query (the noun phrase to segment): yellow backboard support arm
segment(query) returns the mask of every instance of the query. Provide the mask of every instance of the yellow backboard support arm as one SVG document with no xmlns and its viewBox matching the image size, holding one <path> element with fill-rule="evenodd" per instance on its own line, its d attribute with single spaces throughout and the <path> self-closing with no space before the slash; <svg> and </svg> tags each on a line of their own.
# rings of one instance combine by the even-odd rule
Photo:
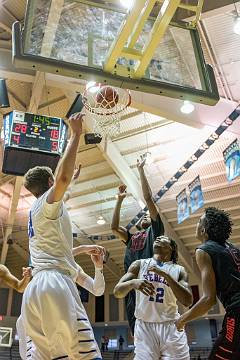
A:
<svg viewBox="0 0 240 360">
<path fill-rule="evenodd" d="M 104 64 L 104 71 L 114 74 L 125 75 L 138 79 L 143 78 L 148 66 L 150 63 L 155 51 L 165 34 L 169 25 L 173 18 L 178 8 L 181 8 L 195 13 L 196 15 L 195 19 L 191 22 L 191 26 L 195 26 L 200 18 L 201 12 L 203 6 L 204 0 L 199 0 L 197 5 L 193 6 L 194 5 L 183 4 L 181 0 L 159 0 L 162 4 L 161 8 L 150 33 L 149 38 L 142 51 L 137 49 L 136 50 L 135 46 L 140 36 L 145 24 L 151 13 L 156 2 L 155 0 L 137 0 L 132 8 L 128 13 L 120 29 L 116 39 L 110 48 Z M 135 68 L 127 69 L 122 66 L 117 65 L 118 59 L 122 57 L 127 59 L 136 60 Z"/>
</svg>

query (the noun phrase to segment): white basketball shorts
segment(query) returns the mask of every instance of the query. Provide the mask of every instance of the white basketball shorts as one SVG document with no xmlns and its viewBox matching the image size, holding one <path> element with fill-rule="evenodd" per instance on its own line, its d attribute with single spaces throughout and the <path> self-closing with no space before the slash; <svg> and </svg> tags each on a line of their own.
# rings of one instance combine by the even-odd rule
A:
<svg viewBox="0 0 240 360">
<path fill-rule="evenodd" d="M 45 270 L 37 273 L 27 287 L 23 296 L 21 316 L 18 322 L 18 329 L 20 340 L 20 352 L 23 359 L 34 360 L 58 360 L 56 359 L 86 360 L 101 359 L 101 355 L 97 344 L 94 338 L 93 331 L 84 308 L 82 304 L 74 281 L 68 276 L 56 270 Z"/>
<path fill-rule="evenodd" d="M 161 323 L 154 323 L 146 322 L 137 319 L 135 325 L 134 337 L 135 351 L 135 360 L 157 360 L 161 359 L 168 360 L 190 360 L 189 350 L 186 333 L 183 331 L 179 332 L 176 327 L 174 321 L 167 322 Z"/>
</svg>

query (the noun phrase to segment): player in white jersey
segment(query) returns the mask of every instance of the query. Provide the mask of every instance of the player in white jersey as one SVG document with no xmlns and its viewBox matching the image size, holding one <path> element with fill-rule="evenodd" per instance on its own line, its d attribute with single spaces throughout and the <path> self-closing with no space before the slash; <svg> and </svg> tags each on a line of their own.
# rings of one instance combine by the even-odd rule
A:
<svg viewBox="0 0 240 360">
<path fill-rule="evenodd" d="M 189 349 L 185 332 L 179 332 L 175 326 L 175 322 L 179 317 L 177 302 L 178 301 L 185 306 L 190 306 L 192 302 L 192 294 L 188 284 L 188 277 L 184 268 L 177 264 L 177 246 L 175 241 L 165 236 L 161 236 L 156 238 L 153 245 L 153 257 L 148 259 L 136 260 L 130 267 L 128 271 L 120 280 L 114 289 L 114 293 L 117 298 L 122 298 L 126 296 L 128 292 L 135 288 L 136 292 L 136 303 L 135 314 L 136 320 L 134 336 L 135 352 L 135 360 L 190 360 Z"/>
<path fill-rule="evenodd" d="M 95 275 L 94 279 L 93 279 L 83 271 L 83 269 L 79 267 L 78 275 L 76 279 L 76 283 L 90 292 L 95 296 L 99 296 L 103 295 L 105 288 L 105 282 L 103 274 L 103 258 L 104 258 L 102 254 L 98 255 L 90 255 L 95 268 Z M 20 355 L 23 360 L 27 360 L 30 358 L 34 348 L 34 344 L 31 339 L 31 338 L 27 336 L 23 321 L 21 315 L 17 321 L 16 327 L 19 338 L 19 349 Z M 78 253 L 77 248 L 75 248 L 75 255 L 79 254 Z M 92 339 L 91 343 L 94 340 Z"/>
<path fill-rule="evenodd" d="M 26 289 L 23 298 L 21 316 L 26 333 L 32 340 L 32 346 L 29 359 L 37 360 L 78 359 L 89 360 L 101 358 L 100 352 L 94 337 L 93 332 L 86 313 L 79 296 L 75 283 L 79 273 L 79 267 L 76 263 L 73 256 L 73 243 L 71 221 L 63 201 L 64 195 L 72 179 L 80 137 L 82 133 L 82 114 L 75 114 L 69 120 L 71 135 L 67 148 L 57 170 L 55 179 L 50 168 L 42 167 L 37 167 L 29 170 L 25 176 L 24 183 L 25 187 L 37 198 L 30 211 L 29 226 L 29 245 L 31 260 L 33 268 L 33 278 Z"/>
</svg>

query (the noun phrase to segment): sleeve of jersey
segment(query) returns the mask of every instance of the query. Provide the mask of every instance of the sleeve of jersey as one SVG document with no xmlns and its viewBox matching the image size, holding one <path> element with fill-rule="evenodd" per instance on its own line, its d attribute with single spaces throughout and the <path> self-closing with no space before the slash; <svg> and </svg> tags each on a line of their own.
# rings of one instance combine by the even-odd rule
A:
<svg viewBox="0 0 240 360">
<path fill-rule="evenodd" d="M 159 236 L 164 235 L 164 226 L 159 214 L 158 213 L 156 220 L 151 219 L 152 226 L 154 237 L 155 237 Z"/>
<path fill-rule="evenodd" d="M 62 209 L 63 201 L 61 200 L 57 202 L 55 202 L 51 204 L 47 203 L 47 201 L 48 191 L 44 196 L 42 204 L 42 212 L 44 216 L 45 217 L 51 220 L 55 220 L 59 218 L 60 217 L 62 213 Z"/>
<path fill-rule="evenodd" d="M 105 290 L 105 282 L 102 269 L 95 268 L 95 275 L 94 279 L 93 279 L 83 271 L 80 271 L 76 280 L 77 284 L 84 288 L 96 296 L 102 296 Z"/>
</svg>

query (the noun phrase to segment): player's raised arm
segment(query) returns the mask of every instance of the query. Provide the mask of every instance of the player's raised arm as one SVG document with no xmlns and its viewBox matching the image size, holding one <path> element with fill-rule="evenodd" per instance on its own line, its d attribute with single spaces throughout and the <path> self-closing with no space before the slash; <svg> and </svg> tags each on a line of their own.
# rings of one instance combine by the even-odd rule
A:
<svg viewBox="0 0 240 360">
<path fill-rule="evenodd" d="M 127 230 L 123 227 L 119 225 L 120 221 L 120 214 L 121 206 L 123 201 L 126 196 L 126 185 L 122 185 L 120 186 L 119 187 L 119 191 L 117 195 L 117 200 L 114 211 L 112 219 L 111 228 L 114 235 L 119 236 L 121 240 L 125 243 L 128 241 L 128 235 Z"/>
<path fill-rule="evenodd" d="M 79 113 L 71 116 L 69 120 L 69 124 L 71 131 L 71 136 L 67 148 L 59 166 L 57 171 L 55 180 L 50 192 L 49 193 L 47 199 L 47 203 L 51 204 L 58 201 L 62 200 L 67 189 L 72 179 L 76 160 L 76 156 L 78 148 L 80 137 L 82 133 L 83 114 Z"/>
<path fill-rule="evenodd" d="M 116 298 L 123 298 L 133 289 L 141 291 L 144 295 L 149 296 L 153 295 L 155 290 L 153 284 L 146 280 L 142 279 L 137 279 L 140 268 L 140 261 L 138 260 L 131 264 L 129 268 L 127 273 L 120 279 L 118 283 L 115 287 L 114 290 L 114 294 Z"/>
<path fill-rule="evenodd" d="M 7 286 L 16 290 L 17 291 L 22 293 L 25 289 L 29 282 L 31 278 L 31 268 L 23 268 L 23 278 L 20 280 L 15 277 L 7 268 L 6 266 L 2 265 L 0 265 L 0 277 Z"/>
<path fill-rule="evenodd" d="M 152 195 L 152 191 L 151 190 L 147 179 L 144 170 L 144 166 L 146 162 L 146 158 L 145 157 L 141 157 L 140 161 L 138 158 L 137 163 L 137 167 L 139 172 L 141 184 L 144 200 L 145 200 L 152 220 L 156 221 L 157 217 L 159 214 L 158 208 L 154 202 Z"/>
</svg>

